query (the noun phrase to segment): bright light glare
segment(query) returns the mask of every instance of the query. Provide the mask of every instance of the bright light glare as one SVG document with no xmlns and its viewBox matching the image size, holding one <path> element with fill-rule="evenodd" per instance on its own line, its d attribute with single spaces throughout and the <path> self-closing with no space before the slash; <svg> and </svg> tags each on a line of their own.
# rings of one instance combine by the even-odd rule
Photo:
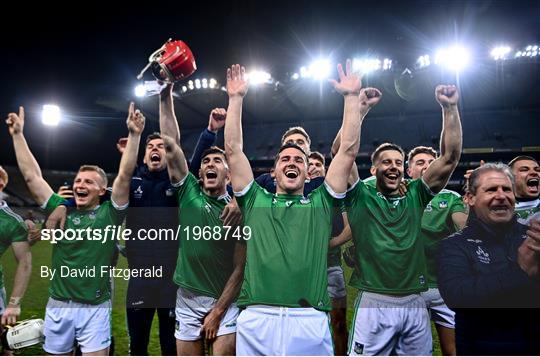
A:
<svg viewBox="0 0 540 357">
<path fill-rule="evenodd" d="M 317 80 L 321 80 L 329 77 L 331 73 L 332 69 L 332 66 L 329 60 L 323 59 L 313 61 L 309 67 L 309 72 L 310 76 Z"/>
<path fill-rule="evenodd" d="M 421 68 L 429 66 L 431 64 L 430 60 L 430 56 L 426 54 L 427 55 L 420 56 L 417 61 L 418 67 Z"/>
<path fill-rule="evenodd" d="M 511 49 L 509 46 L 498 46 L 500 47 L 495 47 L 491 52 L 491 56 L 496 60 L 498 60 L 505 59 L 508 54 L 510 53 Z"/>
<path fill-rule="evenodd" d="M 459 45 L 457 45 L 444 49 L 439 50 L 436 54 L 435 59 L 435 63 L 445 67 L 451 70 L 458 72 L 463 69 L 467 66 L 469 62 L 470 56 L 469 52 L 463 47 Z"/>
<path fill-rule="evenodd" d="M 217 83 L 217 82 L 214 78 L 210 78 L 209 83 L 209 88 L 213 88 L 212 89 L 216 87 Z"/>
<path fill-rule="evenodd" d="M 256 85 L 270 82 L 271 78 L 271 77 L 270 73 L 264 71 L 256 70 L 248 73 L 247 76 L 248 79 L 251 84 Z"/>
<path fill-rule="evenodd" d="M 142 84 L 140 84 L 136 86 L 134 91 L 137 98 L 138 97 L 144 97 L 146 94 L 146 90 L 144 85 Z"/>
<path fill-rule="evenodd" d="M 355 58 L 357 59 L 353 59 L 352 68 L 353 66 L 353 72 L 367 73 L 375 71 L 381 69 L 381 60 L 376 58 L 371 58 L 361 59 Z M 388 62 L 386 62 L 386 63 L 388 67 Z M 391 60 L 390 62 L 390 67 L 391 65 Z"/>
<path fill-rule="evenodd" d="M 44 125 L 53 126 L 57 126 L 59 123 L 61 119 L 61 112 L 59 107 L 55 105 L 43 105 L 42 114 L 42 122 Z"/>
</svg>

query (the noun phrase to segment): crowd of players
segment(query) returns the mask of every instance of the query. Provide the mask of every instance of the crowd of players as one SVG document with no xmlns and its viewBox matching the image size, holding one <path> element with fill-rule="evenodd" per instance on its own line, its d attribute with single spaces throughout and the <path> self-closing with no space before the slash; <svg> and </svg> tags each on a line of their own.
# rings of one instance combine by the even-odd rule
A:
<svg viewBox="0 0 540 357">
<path fill-rule="evenodd" d="M 331 83 L 344 100 L 343 122 L 332 147 L 332 161 L 326 169 L 324 155 L 310 150 L 311 138 L 302 127 L 293 127 L 285 132 L 271 172 L 255 178 L 249 161 L 243 151 L 242 105 L 249 86 L 243 66 L 233 65 L 227 71 L 228 109 L 214 108 L 189 162 L 184 153 L 172 96 L 173 84 L 167 85 L 160 94 L 160 132 L 147 136 L 143 165 L 137 165 L 137 154 L 146 119 L 131 103 L 127 121 L 128 137 L 118 145 L 122 154 L 117 176 L 109 193 L 106 173 L 96 165 L 81 165 L 72 185 L 72 200 L 55 193 L 46 181 L 24 137 L 25 109 L 9 114 L 6 122 L 13 140 L 18 166 L 36 202 L 50 215 L 46 228 L 83 229 L 125 224 L 131 230 L 184 227 L 178 240 L 126 240 L 125 251 L 130 269 L 162 268 L 162 277 L 130 278 L 126 300 L 131 355 L 147 355 L 153 315 L 158 314 L 162 355 L 202 355 L 210 349 L 214 355 L 428 355 L 432 354 L 431 318 L 435 324 L 443 354 L 538 353 L 528 336 L 539 331 L 540 319 L 516 325 L 509 334 L 477 333 L 485 326 L 476 322 L 497 309 L 521 308 L 519 293 L 540 291 L 538 272 L 540 244 L 540 225 L 529 219 L 539 208 L 539 165 L 533 157 L 519 156 L 507 165 L 487 164 L 471 172 L 465 196 L 444 188 L 460 159 L 462 143 L 458 89 L 452 85 L 438 85 L 434 95 L 442 110 L 442 130 L 439 154 L 431 147 L 418 146 L 407 154 L 394 143 L 381 144 L 372 154 L 371 177 L 361 181 L 355 161 L 360 145 L 361 129 L 371 108 L 380 102 L 383 93 L 374 88 L 362 88 L 361 78 L 351 70 L 351 61 L 338 68 L 339 78 Z M 50 354 L 70 354 L 77 345 L 84 355 L 108 355 L 111 340 L 111 277 L 56 277 L 51 280 L 45 319 L 45 351 Z M 12 323 L 20 316 L 20 304 L 30 276 L 30 251 L 27 235 L 36 233 L 2 202 L 0 206 L 0 255 L 11 245 L 19 264 L 9 301 L 2 295 L 2 323 Z M 102 242 L 86 239 L 78 241 L 61 240 L 53 246 L 51 269 L 111 266 L 119 250 L 113 239 Z M 355 248 L 348 251 L 354 270 L 350 285 L 358 289 L 351 327 L 346 324 L 346 293 L 340 246 L 351 239 Z M 193 239 L 189 230 L 207 228 L 214 239 Z M 224 127 L 225 149 L 214 146 L 217 132 Z M 8 183 L 7 173 L 0 169 L 0 192 Z M 492 318 L 488 324 L 498 332 L 506 327 Z M 471 317 L 471 313 L 485 309 L 486 314 Z"/>
</svg>

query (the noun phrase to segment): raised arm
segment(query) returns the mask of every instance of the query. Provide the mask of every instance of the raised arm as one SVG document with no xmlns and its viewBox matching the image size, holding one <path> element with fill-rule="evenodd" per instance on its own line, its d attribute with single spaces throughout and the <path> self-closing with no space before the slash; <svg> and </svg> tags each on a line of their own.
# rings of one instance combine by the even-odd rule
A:
<svg viewBox="0 0 540 357">
<path fill-rule="evenodd" d="M 341 142 L 341 136 L 342 128 L 340 128 L 332 144 L 331 151 L 331 157 L 333 158 L 336 156 L 340 146 Z M 355 162 L 353 162 L 353 163 L 350 174 L 348 179 L 348 183 L 349 185 L 353 185 L 355 183 L 359 180 L 359 175 L 357 166 Z"/>
<path fill-rule="evenodd" d="M 349 58 L 346 63 L 346 70 L 344 74 L 341 63 L 338 66 L 339 82 L 332 80 L 335 90 L 344 96 L 344 111 L 341 135 L 339 148 L 328 170 L 325 181 L 335 193 L 342 193 L 346 191 L 348 178 L 360 146 L 360 133 L 362 123 L 370 108 L 379 102 L 381 95 L 379 90 L 372 88 L 361 89 L 361 78 L 352 72 L 352 66 L 351 61 Z"/>
<path fill-rule="evenodd" d="M 452 85 L 438 85 L 435 92 L 436 98 L 442 108 L 443 124 L 440 146 L 441 154 L 429 167 L 423 175 L 424 182 L 428 185 L 432 192 L 437 193 L 445 187 L 451 175 L 459 162 L 462 148 L 462 131 L 459 113 L 457 103 L 458 105 L 459 95 L 456 86 Z"/>
<path fill-rule="evenodd" d="M 136 110 L 133 102 L 131 101 L 128 112 L 128 117 L 126 122 L 129 134 L 127 144 L 121 159 L 118 174 L 113 183 L 112 194 L 111 198 L 114 203 L 119 206 L 125 206 L 129 201 L 129 194 L 131 179 L 136 166 L 138 152 L 141 135 L 144 129 L 145 119 L 144 115 L 138 109 Z"/>
<path fill-rule="evenodd" d="M 170 83 L 166 85 L 160 93 L 159 100 L 159 115 L 160 131 L 162 135 L 166 135 L 174 139 L 177 144 L 180 144 L 180 133 L 177 119 L 175 113 L 174 109 L 173 96 L 172 94 L 173 90 L 173 84 Z"/>
<path fill-rule="evenodd" d="M 224 127 L 226 118 L 226 110 L 223 108 L 215 108 L 210 112 L 208 127 L 204 129 L 200 135 L 198 140 L 194 151 L 190 160 L 189 169 L 193 174 L 197 175 L 200 168 L 201 162 L 201 158 L 204 151 L 214 145 L 215 143 L 218 131 Z"/>
<path fill-rule="evenodd" d="M 242 125 L 241 121 L 243 98 L 246 94 L 248 89 L 248 83 L 245 77 L 245 68 L 237 64 L 227 69 L 227 92 L 229 96 L 229 105 L 227 111 L 227 119 L 225 123 L 225 149 L 231 174 L 231 182 L 234 192 L 241 192 L 247 185 L 253 181 L 253 175 L 249 161 L 243 151 L 243 142 Z"/>
<path fill-rule="evenodd" d="M 23 133 L 25 114 L 24 109 L 21 105 L 19 108 L 19 114 L 13 113 L 9 113 L 6 122 L 8 126 L 10 135 L 12 136 L 13 142 L 18 165 L 28 187 L 34 198 L 39 205 L 43 205 L 50 198 L 53 193 L 52 189 L 49 185 L 43 178 L 39 165 L 29 148 Z"/>
</svg>

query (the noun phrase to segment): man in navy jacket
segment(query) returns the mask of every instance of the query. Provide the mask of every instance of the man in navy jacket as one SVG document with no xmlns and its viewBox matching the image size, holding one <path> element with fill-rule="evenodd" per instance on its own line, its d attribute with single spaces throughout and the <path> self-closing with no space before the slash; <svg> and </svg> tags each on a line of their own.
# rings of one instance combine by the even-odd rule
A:
<svg viewBox="0 0 540 357">
<path fill-rule="evenodd" d="M 514 211 L 515 200 L 514 191 L 514 181 L 511 171 L 505 164 L 487 164 L 474 170 L 469 179 L 468 201 L 471 209 L 471 214 L 467 226 L 461 231 L 444 240 L 440 246 L 438 277 L 441 294 L 448 306 L 456 311 L 456 346 L 458 355 L 507 355 L 540 354 L 540 347 L 538 340 L 540 333 L 540 289 L 539 268 L 540 246 L 540 222 L 533 223 L 528 227 L 518 223 Z"/>
</svg>

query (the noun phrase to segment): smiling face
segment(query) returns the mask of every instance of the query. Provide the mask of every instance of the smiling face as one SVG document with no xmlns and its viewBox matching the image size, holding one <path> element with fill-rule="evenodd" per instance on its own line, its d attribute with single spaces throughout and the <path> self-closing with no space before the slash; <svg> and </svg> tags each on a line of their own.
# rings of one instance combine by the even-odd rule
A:
<svg viewBox="0 0 540 357">
<path fill-rule="evenodd" d="M 514 213 L 515 198 L 512 185 L 512 182 L 508 176 L 502 172 L 490 170 L 481 174 L 477 180 L 477 187 L 475 193 L 467 192 L 468 203 L 480 220 L 488 225 L 503 225 L 511 221 Z"/>
<path fill-rule="evenodd" d="M 421 178 L 429 166 L 435 159 L 432 155 L 425 153 L 420 153 L 412 157 L 409 163 L 407 171 L 408 175 L 413 179 Z"/>
<path fill-rule="evenodd" d="M 325 169 L 324 165 L 321 161 L 316 158 L 310 157 L 309 160 L 308 170 L 309 178 L 312 179 L 319 177 L 324 177 L 325 175 Z"/>
<path fill-rule="evenodd" d="M 378 158 L 370 170 L 372 175 L 376 177 L 377 181 L 377 187 L 380 192 L 384 194 L 397 194 L 399 185 L 402 180 L 404 172 L 403 154 L 396 150 L 385 150 L 380 153 Z"/>
<path fill-rule="evenodd" d="M 533 199 L 538 198 L 540 193 L 539 189 L 540 177 L 540 167 L 536 161 L 530 160 L 521 160 L 514 163 L 512 167 L 512 171 L 515 177 L 516 185 L 516 196 L 520 198 Z"/>
<path fill-rule="evenodd" d="M 163 139 L 159 138 L 151 139 L 147 144 L 143 161 L 148 167 L 149 171 L 160 171 L 166 168 L 166 162 L 165 149 Z"/>
<path fill-rule="evenodd" d="M 226 186 L 230 179 L 228 166 L 223 154 L 219 153 L 210 153 L 202 158 L 201 165 L 199 172 L 199 176 L 202 182 L 203 189 L 209 196 L 220 196 L 226 192 Z"/>
<path fill-rule="evenodd" d="M 281 151 L 278 155 L 278 159 L 276 160 L 274 173 L 277 185 L 276 189 L 276 193 L 281 194 L 302 194 L 307 174 L 307 170 L 308 166 L 307 159 L 304 153 L 298 149 L 293 147 L 289 147 Z"/>
<path fill-rule="evenodd" d="M 101 176 L 95 171 L 79 171 L 74 181 L 73 190 L 75 201 L 78 209 L 84 209 L 82 210 L 92 209 L 98 205 L 100 201 L 100 196 L 105 195 L 106 186 Z"/>
</svg>

